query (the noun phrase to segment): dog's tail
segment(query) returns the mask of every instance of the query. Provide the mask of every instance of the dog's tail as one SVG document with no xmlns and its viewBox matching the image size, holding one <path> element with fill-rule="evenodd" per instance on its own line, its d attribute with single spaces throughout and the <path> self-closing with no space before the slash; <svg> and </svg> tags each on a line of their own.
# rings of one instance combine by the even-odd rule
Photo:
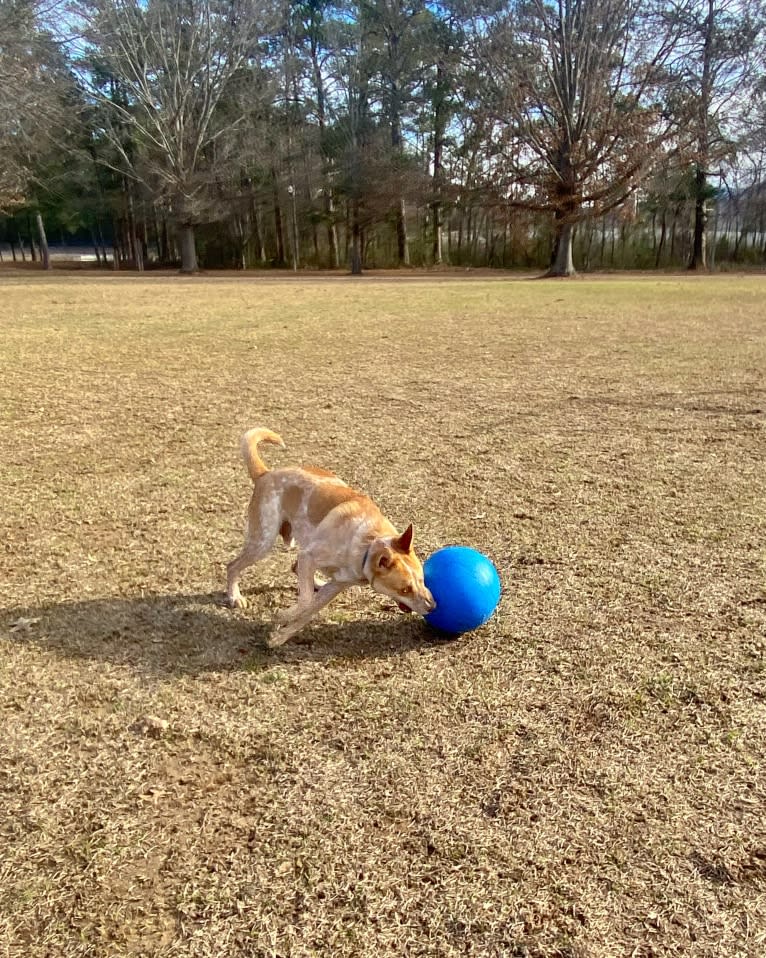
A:
<svg viewBox="0 0 766 958">
<path fill-rule="evenodd" d="M 267 428 L 254 428 L 247 431 L 242 438 L 241 445 L 241 452 L 251 479 L 255 481 L 269 470 L 258 454 L 258 445 L 262 442 L 267 442 L 285 448 L 285 444 L 279 435 Z"/>
</svg>

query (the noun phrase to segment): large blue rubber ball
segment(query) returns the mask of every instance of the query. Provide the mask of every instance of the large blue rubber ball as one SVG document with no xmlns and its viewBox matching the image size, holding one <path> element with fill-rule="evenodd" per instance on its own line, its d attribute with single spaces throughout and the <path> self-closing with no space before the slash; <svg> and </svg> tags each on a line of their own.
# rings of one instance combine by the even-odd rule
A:
<svg viewBox="0 0 766 958">
<path fill-rule="evenodd" d="M 436 603 L 436 609 L 424 617 L 429 625 L 445 633 L 460 634 L 473 630 L 483 624 L 491 617 L 498 605 L 501 593 L 500 579 L 496 568 L 489 558 L 476 550 L 465 546 L 448 546 L 433 553 L 424 563 L 424 580 Z"/>
</svg>

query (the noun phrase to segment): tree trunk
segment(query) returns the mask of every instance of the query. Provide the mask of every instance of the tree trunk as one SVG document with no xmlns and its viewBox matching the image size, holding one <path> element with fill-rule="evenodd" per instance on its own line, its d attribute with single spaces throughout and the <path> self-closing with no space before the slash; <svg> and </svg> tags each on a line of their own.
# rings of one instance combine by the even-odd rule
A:
<svg viewBox="0 0 766 958">
<path fill-rule="evenodd" d="M 97 265 L 100 268 L 102 264 L 100 252 L 96 236 L 95 229 L 91 227 L 91 239 L 93 246 L 96 259 Z"/>
<path fill-rule="evenodd" d="M 572 222 L 565 219 L 559 226 L 556 238 L 554 258 L 548 271 L 545 275 L 549 277 L 566 277 L 575 275 L 572 252 L 572 246 L 574 227 Z"/>
<path fill-rule="evenodd" d="M 233 223 L 235 234 L 235 240 L 237 248 L 236 261 L 236 268 L 244 271 L 247 267 L 246 249 L 248 238 L 245 226 L 245 220 L 240 216 L 235 214 Z"/>
<path fill-rule="evenodd" d="M 389 81 L 389 117 L 392 154 L 397 174 L 401 173 L 401 166 L 403 155 L 403 140 L 401 128 L 401 94 L 397 80 L 392 77 Z M 410 266 L 410 261 L 406 217 L 406 206 L 404 197 L 400 192 L 395 208 L 397 259 L 398 265 Z M 388 38 L 391 59 L 396 62 L 399 46 L 399 35 L 391 34 Z"/>
<path fill-rule="evenodd" d="M 264 263 L 266 259 L 266 255 L 260 221 L 259 211 L 254 197 L 251 197 L 251 215 L 253 230 L 253 235 L 255 246 L 257 263 Z"/>
<path fill-rule="evenodd" d="M 129 227 L 127 217 L 122 217 L 120 222 L 121 230 L 121 235 L 120 242 L 122 257 L 122 265 L 128 268 L 135 268 L 135 256 Z"/>
<path fill-rule="evenodd" d="M 584 271 L 589 272 L 590 270 L 590 254 L 594 233 L 592 223 L 588 224 L 587 239 L 583 256 L 583 267 Z"/>
<path fill-rule="evenodd" d="M 671 264 L 674 264 L 676 259 L 677 245 L 677 226 L 679 213 L 678 208 L 674 208 L 673 220 L 671 229 L 670 248 L 670 260 Z"/>
<path fill-rule="evenodd" d="M 339 264 L 337 226 L 335 220 L 335 210 L 331 187 L 326 186 L 324 190 L 325 208 L 325 212 L 328 220 L 327 229 L 327 233 L 329 253 L 329 264 L 331 269 L 337 269 Z"/>
<path fill-rule="evenodd" d="M 312 222 L 312 242 L 314 255 L 313 260 L 314 268 L 321 268 L 321 258 L 319 240 L 318 230 L 316 222 Z"/>
<path fill-rule="evenodd" d="M 141 241 L 142 261 L 142 270 L 145 269 L 145 265 L 149 258 L 149 254 L 148 217 L 146 216 L 144 204 L 142 203 L 143 214 L 142 219 Z"/>
<path fill-rule="evenodd" d="M 659 244 L 657 248 L 655 263 L 655 268 L 659 268 L 666 241 L 667 227 L 667 214 L 665 209 L 663 209 L 661 224 L 661 228 Z"/>
<path fill-rule="evenodd" d="M 160 245 L 161 249 L 160 256 L 163 265 L 168 265 L 171 259 L 169 238 L 168 233 L 168 227 L 167 218 L 163 215 L 162 219 L 160 239 Z"/>
<path fill-rule="evenodd" d="M 113 219 L 112 226 L 113 237 L 112 242 L 113 255 L 112 264 L 112 268 L 116 271 L 120 269 L 120 257 L 119 234 L 119 225 L 116 219 Z"/>
<path fill-rule="evenodd" d="M 183 224 L 180 229 L 181 249 L 181 267 L 180 272 L 184 274 L 192 274 L 199 271 L 196 251 L 194 226 L 191 224 Z"/>
<path fill-rule="evenodd" d="M 337 227 L 335 221 L 335 213 L 330 173 L 330 168 L 332 160 L 327 148 L 326 137 L 326 98 L 319 54 L 319 38 L 321 34 L 319 21 L 314 20 L 311 24 L 309 37 L 310 41 L 310 52 L 314 84 L 316 92 L 317 112 L 320 134 L 320 145 L 325 165 L 323 193 L 324 206 L 327 225 L 327 235 L 329 254 L 329 264 L 331 269 L 337 269 L 339 264 Z"/>
<path fill-rule="evenodd" d="M 443 261 L 443 241 L 442 234 L 441 203 L 435 200 L 432 205 L 433 244 L 432 249 L 432 261 L 434 265 L 441 265 Z"/>
<path fill-rule="evenodd" d="M 735 230 L 736 236 L 732 259 L 736 262 L 741 262 L 741 250 L 744 245 L 745 252 L 747 248 L 747 229 L 745 225 L 740 228 L 738 221 Z"/>
<path fill-rule="evenodd" d="M 285 266 L 285 247 L 282 216 L 277 180 L 276 171 L 272 168 L 273 201 L 276 241 L 277 250 L 276 253 L 276 261 L 278 266 Z"/>
<path fill-rule="evenodd" d="M 290 193 L 291 202 L 292 224 L 292 265 L 293 271 L 297 272 L 301 254 L 298 228 L 295 193 L 293 189 Z"/>
<path fill-rule="evenodd" d="M 94 241 L 101 254 L 101 264 L 105 267 L 108 263 L 108 259 L 100 217 L 96 216 L 96 221 L 94 235 Z"/>
<path fill-rule="evenodd" d="M 703 47 L 702 71 L 697 134 L 698 138 L 698 153 L 695 174 L 695 211 L 692 248 L 688 269 L 693 270 L 705 270 L 707 266 L 706 233 L 707 219 L 707 176 L 710 160 L 709 131 L 709 116 L 712 100 L 712 61 L 714 50 L 715 14 L 715 0 L 707 0 L 707 14 Z"/>
<path fill-rule="evenodd" d="M 573 252 L 574 225 L 579 208 L 576 197 L 578 193 L 576 176 L 571 157 L 572 147 L 567 136 L 558 149 L 556 169 L 558 174 L 558 185 L 556 195 L 555 218 L 555 231 L 553 251 L 550 267 L 546 275 L 550 277 L 565 277 L 574 275 Z"/>
<path fill-rule="evenodd" d="M 472 206 L 468 206 L 468 222 L 466 225 L 466 245 L 468 248 L 468 261 L 471 266 L 476 266 L 476 237 L 479 231 L 476 221 L 479 215 Z"/>
<path fill-rule="evenodd" d="M 434 198 L 431 205 L 433 234 L 432 255 L 432 261 L 434 265 L 441 265 L 443 261 L 442 234 L 442 204 L 441 200 L 442 176 L 443 131 L 440 127 L 437 110 L 434 137 L 434 145 L 433 166 L 434 170 L 433 179 Z M 441 68 L 441 63 L 436 73 L 439 75 Z"/>
<path fill-rule="evenodd" d="M 715 206 L 715 213 L 713 227 L 712 243 L 710 245 L 709 269 L 714 272 L 716 265 L 716 254 L 718 234 L 719 212 L 719 207 L 717 203 Z"/>
<path fill-rule="evenodd" d="M 698 166 L 695 175 L 695 210 L 693 236 L 692 251 L 688 269 L 693 270 L 705 270 L 707 266 L 707 245 L 706 238 L 707 216 L 707 177 L 704 169 Z"/>
<path fill-rule="evenodd" d="M 132 189 L 130 185 L 126 182 L 124 186 L 127 203 L 127 217 L 128 243 L 135 269 L 142 273 L 144 269 L 142 250 L 138 236 L 136 227 Z"/>
<path fill-rule="evenodd" d="M 162 245 L 162 238 L 161 229 L 156 205 L 152 205 L 152 216 L 154 232 L 157 263 L 162 264 L 164 260 Z"/>
<path fill-rule="evenodd" d="M 404 198 L 402 196 L 397 204 L 396 217 L 397 251 L 397 258 L 399 265 L 410 266 L 409 242 L 407 230 L 406 215 L 406 206 Z"/>
<path fill-rule="evenodd" d="M 362 275 L 362 269 L 361 229 L 359 219 L 358 201 L 355 200 L 353 204 L 352 225 L 351 234 L 352 234 L 350 267 L 352 275 Z"/>
<path fill-rule="evenodd" d="M 443 259 L 442 242 L 442 200 L 443 168 L 443 151 L 447 120 L 447 96 L 443 94 L 447 81 L 447 71 L 441 58 L 437 63 L 436 74 L 436 86 L 434 97 L 433 186 L 432 217 L 433 235 L 432 258 L 434 265 L 440 265 Z"/>
</svg>

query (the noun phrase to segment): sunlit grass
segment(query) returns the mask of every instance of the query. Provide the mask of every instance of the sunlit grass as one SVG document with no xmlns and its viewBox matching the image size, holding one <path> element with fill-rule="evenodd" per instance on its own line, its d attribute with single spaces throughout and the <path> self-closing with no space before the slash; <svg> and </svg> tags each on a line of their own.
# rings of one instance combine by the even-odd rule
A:
<svg viewBox="0 0 766 958">
<path fill-rule="evenodd" d="M 766 650 L 764 422 L 766 407 L 766 281 L 761 277 L 597 277 L 561 283 L 482 277 L 324 279 L 31 276 L 0 272 L 0 529 L 0 715 L 0 938 L 10 955 L 311 956 L 483 956 L 760 955 L 766 922 L 763 680 Z M 272 654 L 262 641 L 273 614 L 292 600 L 291 558 L 279 550 L 242 580 L 251 608 L 236 613 L 223 606 L 224 565 L 239 550 L 249 483 L 236 451 L 242 429 L 258 423 L 280 431 L 289 451 L 267 450 L 269 462 L 310 461 L 329 467 L 373 496 L 399 527 L 413 520 L 421 554 L 451 541 L 471 544 L 493 557 L 504 581 L 504 597 L 496 618 L 474 635 L 441 644 L 417 621 L 361 590 L 338 601 L 297 641 Z"/>
</svg>

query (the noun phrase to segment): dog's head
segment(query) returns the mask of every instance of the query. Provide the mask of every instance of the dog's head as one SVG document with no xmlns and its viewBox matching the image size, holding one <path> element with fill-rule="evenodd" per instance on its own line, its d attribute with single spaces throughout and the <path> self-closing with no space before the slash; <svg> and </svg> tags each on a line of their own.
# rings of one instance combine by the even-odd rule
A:
<svg viewBox="0 0 766 958">
<path fill-rule="evenodd" d="M 411 523 L 401 536 L 376 540 L 371 547 L 369 559 L 371 576 L 370 582 L 374 590 L 395 600 L 402 611 L 411 611 L 424 615 L 432 611 L 436 606 L 433 596 L 424 584 L 422 564 L 412 548 L 413 528 Z"/>
</svg>

